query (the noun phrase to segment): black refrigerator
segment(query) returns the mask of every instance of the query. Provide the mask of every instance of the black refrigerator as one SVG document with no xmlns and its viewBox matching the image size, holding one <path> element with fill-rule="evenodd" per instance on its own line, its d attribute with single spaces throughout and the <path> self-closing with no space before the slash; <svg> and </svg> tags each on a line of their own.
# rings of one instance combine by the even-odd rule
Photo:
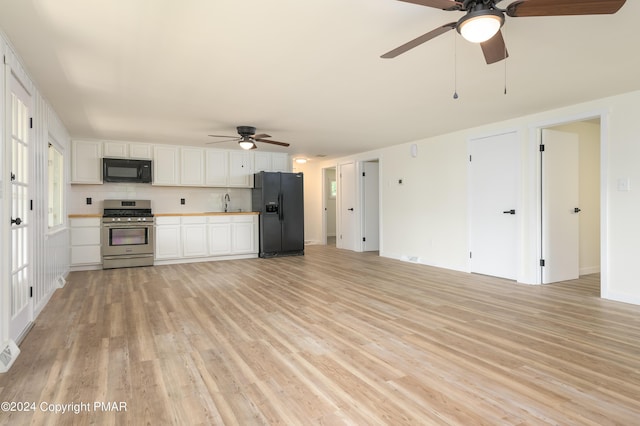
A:
<svg viewBox="0 0 640 426">
<path fill-rule="evenodd" d="M 264 258 L 279 256 L 304 255 L 304 219 L 303 196 L 303 173 L 261 172 L 254 175 L 254 188 L 252 192 L 252 210 L 259 213 L 259 257 Z"/>
</svg>

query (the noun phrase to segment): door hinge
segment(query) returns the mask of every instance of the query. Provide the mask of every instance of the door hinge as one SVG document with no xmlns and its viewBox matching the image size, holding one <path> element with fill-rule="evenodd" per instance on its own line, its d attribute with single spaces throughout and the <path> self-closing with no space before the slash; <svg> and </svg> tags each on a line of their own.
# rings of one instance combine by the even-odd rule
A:
<svg viewBox="0 0 640 426">
<path fill-rule="evenodd" d="M 13 173 L 11 173 L 10 176 L 10 181 L 15 181 L 16 179 L 16 175 Z"/>
<path fill-rule="evenodd" d="M 543 267 L 545 266 L 545 261 L 544 259 L 540 259 L 540 266 Z"/>
<path fill-rule="evenodd" d="M 33 211 L 33 200 L 30 200 L 30 210 Z"/>
<path fill-rule="evenodd" d="M 469 155 L 469 162 L 472 162 L 472 155 Z"/>
<path fill-rule="evenodd" d="M 365 177 L 365 172 L 362 172 L 362 176 Z"/>
<path fill-rule="evenodd" d="M 33 127 L 33 119 L 34 118 L 30 117 L 30 123 L 29 125 L 32 130 Z"/>
<path fill-rule="evenodd" d="M 472 252 L 469 252 L 469 257 L 471 260 L 472 256 Z"/>
<path fill-rule="evenodd" d="M 365 242 L 366 240 L 365 236 L 364 238 L 363 236 L 362 241 Z"/>
<path fill-rule="evenodd" d="M 30 293 L 29 297 L 32 298 L 33 298 L 33 286 L 30 286 Z"/>
<path fill-rule="evenodd" d="M 540 144 L 539 149 L 540 152 L 544 152 L 545 150 L 545 146 L 544 144 Z"/>
</svg>

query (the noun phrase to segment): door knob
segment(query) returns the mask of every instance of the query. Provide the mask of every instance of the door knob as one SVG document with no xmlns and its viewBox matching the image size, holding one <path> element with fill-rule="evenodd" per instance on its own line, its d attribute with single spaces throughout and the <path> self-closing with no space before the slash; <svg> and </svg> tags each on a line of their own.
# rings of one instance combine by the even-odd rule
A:
<svg viewBox="0 0 640 426">
<path fill-rule="evenodd" d="M 354 208 L 350 208 L 347 210 L 351 211 L 354 211 Z"/>
<path fill-rule="evenodd" d="M 19 218 L 17 218 L 15 219 L 11 218 L 11 224 L 13 224 L 20 225 L 22 222 L 23 221 Z"/>
<path fill-rule="evenodd" d="M 512 210 L 503 211 L 504 214 L 508 214 L 515 215 L 516 212 L 515 209 L 510 209 Z"/>
<path fill-rule="evenodd" d="M 575 208 L 574 209 L 574 213 L 578 213 L 582 210 L 581 209 L 577 207 Z"/>
</svg>

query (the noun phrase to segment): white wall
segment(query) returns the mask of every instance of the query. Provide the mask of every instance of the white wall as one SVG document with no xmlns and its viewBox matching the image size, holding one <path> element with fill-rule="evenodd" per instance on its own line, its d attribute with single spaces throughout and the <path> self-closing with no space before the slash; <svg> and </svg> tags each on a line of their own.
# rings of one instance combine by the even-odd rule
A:
<svg viewBox="0 0 640 426">
<path fill-rule="evenodd" d="M 417 257 L 421 263 L 468 272 L 467 177 L 467 141 L 472 138 L 516 130 L 520 136 L 522 157 L 522 185 L 520 209 L 523 213 L 520 224 L 519 282 L 537 283 L 537 211 L 539 179 L 536 133 L 535 129 L 602 115 L 602 149 L 603 233 L 607 238 L 601 241 L 605 262 L 602 267 L 602 297 L 640 304 L 640 286 L 634 266 L 640 257 L 640 245 L 636 242 L 640 232 L 640 142 L 640 91 L 630 93 L 429 138 L 412 142 L 418 144 L 418 157 L 410 158 L 409 143 L 343 158 L 305 166 L 305 200 L 314 197 L 321 201 L 322 168 L 350 160 L 363 161 L 374 157 L 380 159 L 381 185 L 381 255 L 394 258 Z M 305 216 L 307 235 L 321 235 L 321 202 L 307 201 Z M 618 178 L 630 178 L 632 191 L 617 191 Z"/>
</svg>

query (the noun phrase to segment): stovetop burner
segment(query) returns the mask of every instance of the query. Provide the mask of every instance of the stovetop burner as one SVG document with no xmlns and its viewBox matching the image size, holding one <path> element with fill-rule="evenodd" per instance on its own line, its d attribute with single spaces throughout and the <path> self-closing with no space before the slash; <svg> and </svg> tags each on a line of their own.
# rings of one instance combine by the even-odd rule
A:
<svg viewBox="0 0 640 426">
<path fill-rule="evenodd" d="M 103 218 L 153 218 L 151 207 L 151 200 L 105 200 L 104 205 Z"/>
</svg>

